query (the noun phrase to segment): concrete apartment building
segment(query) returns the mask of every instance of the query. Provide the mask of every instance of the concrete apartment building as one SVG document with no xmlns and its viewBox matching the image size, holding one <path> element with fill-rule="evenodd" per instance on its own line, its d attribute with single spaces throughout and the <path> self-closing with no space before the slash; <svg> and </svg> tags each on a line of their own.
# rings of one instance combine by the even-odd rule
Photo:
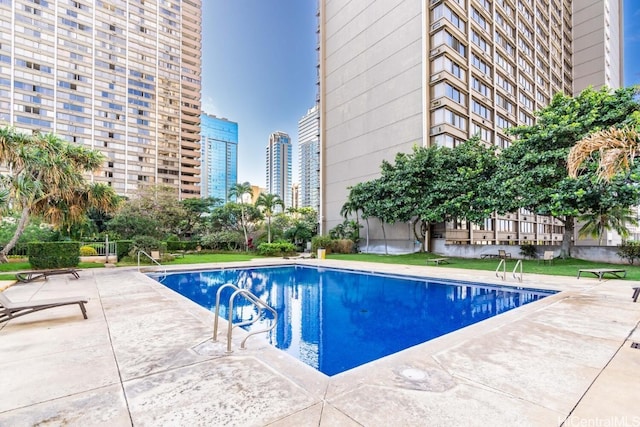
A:
<svg viewBox="0 0 640 427">
<path fill-rule="evenodd" d="M 286 132 L 276 131 L 271 134 L 266 149 L 266 192 L 270 194 L 276 194 L 283 200 L 286 209 L 292 206 L 292 146 L 290 137 Z M 281 212 L 282 210 L 279 206 L 275 212 Z"/>
<path fill-rule="evenodd" d="M 622 85 L 622 0 L 392 0 L 384 2 L 321 0 L 319 4 L 319 38 L 321 166 L 321 226 L 324 234 L 343 220 L 339 213 L 347 197 L 349 186 L 378 177 L 382 160 L 392 161 L 397 152 L 410 152 L 413 145 L 428 146 L 432 144 L 452 146 L 477 134 L 487 143 L 506 148 L 511 142 L 504 130 L 511 126 L 534 123 L 534 111 L 546 105 L 557 91 L 573 95 L 590 85 L 616 87 Z M 472 244 L 517 244 L 526 242 L 549 244 L 561 242 L 561 222 L 524 211 L 506 216 L 494 216 L 481 226 L 464 222 L 442 224 L 437 236 L 449 243 Z M 411 251 L 416 247 L 410 224 L 397 224 L 393 228 L 391 243 L 399 251 Z M 371 221 L 370 238 L 381 239 L 380 227 Z"/>
<path fill-rule="evenodd" d="M 298 123 L 298 143 L 299 165 L 299 200 L 298 198 L 299 207 L 310 207 L 318 212 L 320 201 L 319 195 L 320 185 L 319 180 L 320 170 L 319 159 L 320 143 L 318 105 L 308 110 Z"/>
<path fill-rule="evenodd" d="M 202 152 L 201 163 L 201 198 L 211 197 L 217 198 L 224 202 L 229 201 L 229 191 L 238 181 L 237 173 L 238 169 L 238 124 L 225 118 L 219 118 L 214 115 L 210 115 L 203 112 L 201 116 L 201 146 Z"/>
<path fill-rule="evenodd" d="M 175 187 L 180 198 L 200 197 L 201 0 L 115 0 L 111 1 L 97 0 L 2 0 L 0 8 L 0 126 L 10 125 L 21 131 L 52 132 L 67 140 L 99 150 L 108 156 L 104 166 L 92 179 L 113 186 L 119 194 L 132 195 L 142 185 L 159 184 Z"/>
</svg>

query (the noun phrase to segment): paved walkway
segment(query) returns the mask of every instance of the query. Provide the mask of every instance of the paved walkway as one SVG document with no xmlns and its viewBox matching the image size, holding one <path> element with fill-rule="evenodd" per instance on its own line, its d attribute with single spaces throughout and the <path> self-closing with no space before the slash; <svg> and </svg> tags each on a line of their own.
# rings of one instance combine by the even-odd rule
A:
<svg viewBox="0 0 640 427">
<path fill-rule="evenodd" d="M 522 286 L 559 289 L 563 292 L 404 351 L 329 378 L 254 337 L 249 342 L 249 350 L 226 355 L 224 343 L 211 343 L 212 314 L 133 269 L 84 269 L 79 280 L 60 275 L 45 281 L 11 286 L 5 293 L 14 302 L 84 294 L 92 299 L 87 306 L 89 319 L 84 321 L 77 306 L 54 308 L 0 324 L 0 426 L 60 425 L 83 426 L 399 426 L 412 425 L 445 426 L 598 426 L 603 425 L 640 426 L 640 349 L 632 349 L 631 343 L 640 341 L 640 303 L 631 302 L 633 281 L 564 278 L 526 275 Z M 449 278 L 502 284 L 492 272 L 465 271 L 433 266 L 423 267 L 308 260 L 296 262 Z"/>
</svg>

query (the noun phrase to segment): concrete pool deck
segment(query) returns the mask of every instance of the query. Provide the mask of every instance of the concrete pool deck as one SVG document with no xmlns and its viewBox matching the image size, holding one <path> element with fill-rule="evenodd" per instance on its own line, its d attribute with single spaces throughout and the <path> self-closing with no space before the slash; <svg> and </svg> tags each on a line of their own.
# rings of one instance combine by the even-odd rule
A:
<svg viewBox="0 0 640 427">
<path fill-rule="evenodd" d="M 244 426 L 384 426 L 395 425 L 464 426 L 640 425 L 640 349 L 631 348 L 632 342 L 640 342 L 640 304 L 631 300 L 633 281 L 524 275 L 524 282 L 497 280 L 494 273 L 429 266 L 406 266 L 321 260 L 295 260 L 295 263 L 339 267 L 558 290 L 562 292 L 333 377 L 327 377 L 256 337 L 249 338 L 247 351 L 238 349 L 242 331 L 234 336 L 234 352 L 227 356 L 225 338 L 216 343 L 211 342 L 213 314 L 131 268 L 81 270 L 79 279 L 57 276 L 45 281 L 15 285 L 4 291 L 13 302 L 77 295 L 89 296 L 88 320 L 84 320 L 77 305 L 49 309 L 0 324 L 0 425 L 157 426 L 233 425 Z M 246 266 L 293 262 L 279 260 L 232 264 Z M 218 265 L 180 267 L 189 269 L 222 267 Z"/>
</svg>

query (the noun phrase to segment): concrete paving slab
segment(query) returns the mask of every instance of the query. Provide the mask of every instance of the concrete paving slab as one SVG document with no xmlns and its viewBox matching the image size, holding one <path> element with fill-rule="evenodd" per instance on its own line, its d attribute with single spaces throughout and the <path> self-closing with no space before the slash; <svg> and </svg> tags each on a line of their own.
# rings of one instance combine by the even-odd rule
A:
<svg viewBox="0 0 640 427">
<path fill-rule="evenodd" d="M 529 317 L 532 321 L 590 336 L 611 339 L 625 339 L 629 333 L 629 328 L 637 319 L 637 308 L 633 303 L 618 300 L 600 299 L 593 296 L 578 295 L 574 297 L 564 299 L 548 309 L 535 313 Z M 598 321 L 586 322 L 585 317 L 595 317 Z"/>
<path fill-rule="evenodd" d="M 594 384 L 580 401 L 565 425 L 569 426 L 583 423 L 578 425 L 616 425 L 627 426 L 640 425 L 640 405 L 638 401 L 640 394 L 640 349 L 631 348 L 631 342 L 627 341 L 619 350 L 609 365 L 603 370 Z M 605 420 L 610 420 L 609 424 L 604 424 Z"/>
<path fill-rule="evenodd" d="M 252 358 L 229 357 L 178 368 L 123 383 L 134 424 L 143 425 L 214 425 L 237 426 L 264 425 L 317 403 L 318 399 L 311 396 L 262 363 Z"/>
<path fill-rule="evenodd" d="M 326 402 L 323 407 L 322 414 L 322 418 L 319 425 L 321 427 L 357 427 L 362 425 L 351 418 L 331 405 Z"/>
<path fill-rule="evenodd" d="M 28 322 L 30 315 L 23 317 L 21 323 L 12 322 L 11 326 L 0 331 L 0 354 L 19 354 L 21 360 L 55 353 L 71 351 L 80 352 L 87 348 L 98 346 L 111 346 L 107 326 L 105 322 L 83 320 L 79 321 L 78 316 L 62 317 L 56 317 L 48 320 L 42 319 L 36 322 Z"/>
<path fill-rule="evenodd" d="M 0 426 L 57 426 L 80 427 L 92 426 L 99 427 L 128 426 L 132 425 L 121 385 L 117 384 L 34 404 L 23 408 L 0 414 Z"/>
<path fill-rule="evenodd" d="M 501 331 L 487 334 L 479 338 L 436 354 L 435 359 L 451 374 L 553 410 L 563 413 L 568 413 L 601 370 L 587 359 L 595 356 L 569 358 L 568 353 L 573 350 L 571 343 L 581 342 L 582 337 L 559 330 L 554 333 L 534 327 L 529 323 L 529 327 L 516 326 L 512 327 L 508 325 Z M 602 365 L 606 363 L 615 352 L 615 343 L 611 342 L 609 352 L 599 355 Z M 581 349 L 575 349 L 576 353 L 591 348 L 597 348 L 603 342 L 592 342 Z"/>
<path fill-rule="evenodd" d="M 143 425 L 403 425 L 560 425 L 564 420 L 633 415 L 638 403 L 634 398 L 614 398 L 618 395 L 638 396 L 637 359 L 630 347 L 631 340 L 639 341 L 640 304 L 630 303 L 630 286 L 638 283 L 626 280 L 603 281 L 525 274 L 523 283 L 513 280 L 497 281 L 494 273 L 418 266 L 401 266 L 355 262 L 300 260 L 295 263 L 482 282 L 487 284 L 563 290 L 557 294 L 330 378 L 253 336 L 246 351 L 237 350 L 244 332 L 234 332 L 233 354 L 225 354 L 224 331 L 219 343 L 211 343 L 213 313 L 132 269 L 95 269 L 83 271 L 79 280 L 56 276 L 37 284 L 13 286 L 6 291 L 10 299 L 22 300 L 85 293 L 91 296 L 88 321 L 72 311 L 63 315 L 52 309 L 0 324 L 0 353 L 7 362 L 0 366 L 0 378 L 12 382 L 0 400 L 0 425 L 110 425 L 116 426 Z M 224 267 L 290 263 L 283 260 L 224 264 Z M 88 422 L 81 424 L 84 411 Z"/>
<path fill-rule="evenodd" d="M 443 392 L 421 391 L 367 385 L 352 391 L 331 402 L 338 409 L 364 426 L 407 426 L 411 425 L 440 426 L 545 426 L 557 425 L 560 414 L 525 401 L 464 383 L 459 383 L 454 387 Z"/>
<path fill-rule="evenodd" d="M 0 399 L 0 413 L 13 409 L 22 408 L 26 406 L 83 392 L 93 388 L 99 388 L 120 383 L 120 378 L 110 345 L 100 345 L 75 351 L 57 352 L 24 359 L 20 358 L 18 352 L 13 359 L 5 356 L 0 369 L 0 377 L 3 381 L 2 399 Z"/>
<path fill-rule="evenodd" d="M 323 415 L 323 403 L 316 403 L 310 407 L 302 410 L 277 421 L 267 424 L 270 427 L 313 427 L 319 426 Z"/>
</svg>

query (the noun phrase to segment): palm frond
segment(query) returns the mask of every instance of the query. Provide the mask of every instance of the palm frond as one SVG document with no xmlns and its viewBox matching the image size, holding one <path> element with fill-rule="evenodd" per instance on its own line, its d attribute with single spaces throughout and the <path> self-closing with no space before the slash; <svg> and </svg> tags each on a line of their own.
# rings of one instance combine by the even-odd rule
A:
<svg viewBox="0 0 640 427">
<path fill-rule="evenodd" d="M 608 181 L 618 173 L 628 171 L 640 149 L 638 130 L 627 127 L 622 129 L 611 128 L 588 135 L 573 146 L 570 151 L 567 162 L 568 175 L 572 177 L 577 177 L 585 162 L 589 159 L 595 159 L 598 163 L 597 174 L 599 178 Z"/>
</svg>

